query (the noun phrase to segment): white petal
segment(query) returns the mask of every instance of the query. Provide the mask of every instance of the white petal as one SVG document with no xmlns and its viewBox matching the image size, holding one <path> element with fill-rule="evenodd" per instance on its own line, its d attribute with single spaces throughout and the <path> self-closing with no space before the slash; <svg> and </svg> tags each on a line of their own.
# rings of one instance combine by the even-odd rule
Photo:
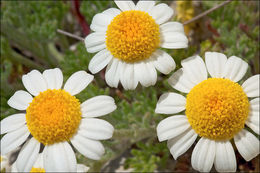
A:
<svg viewBox="0 0 260 173">
<path fill-rule="evenodd" d="M 103 145 L 102 146 L 101 142 L 89 139 L 80 135 L 81 134 L 76 134 L 71 140 L 71 142 L 76 149 L 82 154 L 86 157 L 95 160 L 99 160 L 104 153 L 105 151 Z"/>
<path fill-rule="evenodd" d="M 116 106 L 113 98 L 109 96 L 101 95 L 100 96 L 96 96 L 87 100 L 81 104 L 81 109 L 83 118 L 84 117 L 97 117 L 102 116 L 108 114 L 112 112 L 116 109 Z"/>
<path fill-rule="evenodd" d="M 43 157 L 44 159 L 44 168 L 46 171 L 47 172 L 76 172 L 77 165 L 76 160 L 75 154 L 70 145 L 66 142 L 60 142 L 62 143 L 57 143 L 50 145 L 45 146 L 45 149 Z"/>
<path fill-rule="evenodd" d="M 229 141 L 216 141 L 216 153 L 215 162 L 214 160 L 215 169 L 219 172 L 236 172 L 236 168 L 237 166 L 236 162 L 236 158 L 233 147 Z"/>
<path fill-rule="evenodd" d="M 153 57 L 154 58 L 153 63 L 156 69 L 162 73 L 164 74 L 168 74 L 175 69 L 176 65 L 174 60 L 169 54 L 164 51 L 158 49 L 154 52 Z"/>
<path fill-rule="evenodd" d="M 203 81 L 207 79 L 207 72 L 205 64 L 201 57 L 200 57 L 197 55 L 185 59 L 181 61 L 181 63 L 183 67 L 184 72 L 186 73 L 192 83 L 196 85 Z"/>
<path fill-rule="evenodd" d="M 211 169 L 212 168 L 215 156 L 215 141 L 207 139 L 202 137 L 196 145 L 192 153 L 191 164 L 192 162 L 192 167 L 196 170 L 202 172 L 209 172 Z"/>
<path fill-rule="evenodd" d="M 115 17 L 121 13 L 121 11 L 119 9 L 115 8 L 110 8 L 106 10 L 102 12 L 102 13 L 110 16 L 114 18 Z"/>
<path fill-rule="evenodd" d="M 242 85 L 242 87 L 244 91 L 247 95 L 249 97 L 259 97 L 260 87 L 259 89 L 260 81 L 260 75 L 258 74 L 259 75 L 255 75 L 247 79 Z"/>
<path fill-rule="evenodd" d="M 75 95 L 79 93 L 87 87 L 90 82 L 94 79 L 94 76 L 84 71 L 78 71 L 71 75 L 69 79 L 66 82 L 64 86 L 64 90 L 65 90 L 71 94 L 71 95 Z"/>
<path fill-rule="evenodd" d="M 259 143 L 259 139 L 254 136 L 254 135 L 247 131 L 243 129 L 238 133 L 238 134 L 234 136 L 234 141 L 239 153 L 240 153 L 243 158 L 247 161 L 249 161 L 255 157 L 259 154 L 259 148 L 260 144 Z"/>
<path fill-rule="evenodd" d="M 159 4 L 153 7 L 151 11 L 149 13 L 155 20 L 158 25 L 159 23 L 159 25 L 168 21 L 173 15 L 173 9 L 168 6 L 168 5 L 164 3 L 160 3 L 162 4 Z"/>
<path fill-rule="evenodd" d="M 88 67 L 92 74 L 93 72 L 93 74 L 97 73 L 105 67 L 111 60 L 113 56 L 111 54 L 108 50 L 105 49 L 101 51 L 96 54 L 91 60 Z"/>
<path fill-rule="evenodd" d="M 196 134 L 194 130 L 191 127 L 176 137 L 169 140 L 168 139 L 167 145 L 170 150 L 171 153 L 175 160 L 181 155 L 187 151 L 192 145 L 195 141 L 198 135 Z"/>
<path fill-rule="evenodd" d="M 169 22 L 162 24 L 161 26 L 160 24 L 160 29 L 161 33 L 172 32 L 178 32 L 184 34 L 185 34 L 184 32 L 184 28 L 183 24 L 182 24 L 178 22 Z"/>
<path fill-rule="evenodd" d="M 211 77 L 216 78 L 220 78 L 224 77 L 224 73 L 225 67 L 227 60 L 227 56 L 221 53 L 215 52 L 206 52 L 205 55 L 205 61 L 207 68 L 208 71 L 211 76 Z"/>
<path fill-rule="evenodd" d="M 260 104 L 259 98 L 256 98 L 250 101 L 250 113 L 248 118 L 246 122 L 246 125 L 250 127 L 253 131 L 259 135 L 260 134 L 259 119 L 260 114 L 259 110 Z"/>
<path fill-rule="evenodd" d="M 134 10 L 135 8 L 135 3 L 134 5 L 133 1 L 120 1 L 116 0 L 114 1 L 116 4 L 120 9 L 120 10 L 125 11 Z"/>
<path fill-rule="evenodd" d="M 229 79 L 235 82 L 236 82 L 242 79 L 246 72 L 248 67 L 248 64 L 240 58 L 235 56 L 231 56 L 227 61 L 225 67 L 224 73 L 224 77 Z"/>
<path fill-rule="evenodd" d="M 81 172 L 85 172 L 84 173 L 88 171 L 89 169 L 90 168 L 82 164 L 77 164 L 77 172 L 76 170 L 77 173 Z"/>
<path fill-rule="evenodd" d="M 12 172 L 18 173 L 17 167 L 16 166 L 16 162 L 14 162 L 11 167 L 11 172 L 14 173 Z M 2 166 L 1 165 L 1 167 L 2 167 Z"/>
<path fill-rule="evenodd" d="M 29 172 L 32 168 L 37 159 L 37 158 L 39 154 L 40 148 L 40 144 L 33 136 L 23 147 L 19 153 L 19 154 L 16 161 L 16 166 L 18 171 L 21 172 Z"/>
<path fill-rule="evenodd" d="M 151 11 L 155 4 L 155 1 L 140 0 L 139 0 L 136 5 L 135 10 L 137 10 L 144 11 L 149 13 Z"/>
<path fill-rule="evenodd" d="M 135 78 L 134 65 L 135 64 L 127 63 L 124 62 L 124 64 L 125 64 L 123 68 L 121 68 L 122 72 L 121 70 L 120 76 L 120 80 L 125 90 L 133 90 L 137 87 L 138 83 L 138 79 L 136 76 Z"/>
<path fill-rule="evenodd" d="M 151 86 L 155 84 L 157 80 L 157 73 L 152 61 L 151 60 L 147 60 L 143 62 L 135 63 L 134 66 L 135 76 L 141 84 L 142 85 L 146 87 Z"/>
<path fill-rule="evenodd" d="M 188 40 L 184 33 L 178 32 L 164 32 L 162 33 L 161 34 L 161 46 L 162 48 L 175 49 L 184 48 L 188 47 Z"/>
<path fill-rule="evenodd" d="M 24 143 L 26 139 L 27 139 L 30 134 L 30 132 L 28 130 L 26 125 L 22 127 L 3 136 L 1 140 L 1 154 L 4 155 L 11 151 L 15 149 L 23 143 Z"/>
<path fill-rule="evenodd" d="M 110 62 L 106 68 L 105 79 L 107 84 L 111 87 L 115 87 L 117 88 L 119 82 L 120 76 L 120 64 L 118 59 L 117 58 L 113 58 Z"/>
<path fill-rule="evenodd" d="M 94 140 L 103 140 L 111 138 L 113 134 L 114 129 L 112 125 L 106 121 L 101 119 L 93 118 L 85 118 L 81 120 L 81 124 L 80 124 L 78 133 L 81 135 Z"/>
<path fill-rule="evenodd" d="M 62 71 L 58 68 L 54 68 L 56 69 L 50 69 L 46 70 L 43 72 L 43 76 L 47 84 L 47 88 L 50 89 L 60 89 L 62 87 L 63 81 L 63 76 Z"/>
<path fill-rule="evenodd" d="M 43 161 L 43 153 L 40 153 L 38 156 L 38 157 L 35 163 L 34 163 L 33 167 L 38 168 L 44 168 Z"/>
<path fill-rule="evenodd" d="M 26 118 L 24 113 L 20 113 L 18 114 L 14 114 L 9 116 L 1 121 L 1 134 L 2 134 L 13 131 L 23 126 L 26 122 Z"/>
<path fill-rule="evenodd" d="M 187 99 L 183 96 L 179 94 L 175 93 L 166 93 L 162 95 L 161 95 L 158 102 L 156 106 L 155 112 L 157 113 L 168 114 L 172 114 L 180 112 L 184 110 L 185 110 L 186 100 Z"/>
<path fill-rule="evenodd" d="M 33 95 L 35 96 L 39 94 L 39 93 L 44 91 L 47 90 L 47 85 L 44 79 L 42 74 L 38 71 L 37 70 L 33 70 L 27 74 L 22 76 L 22 80 L 23 84 L 28 91 Z"/>
<path fill-rule="evenodd" d="M 13 96 L 9 99 L 7 103 L 9 106 L 18 110 L 26 110 L 29 105 L 30 101 L 31 103 L 33 99 L 32 97 L 28 92 L 21 90 L 17 91 L 16 91 Z"/>
<path fill-rule="evenodd" d="M 176 116 L 171 116 L 163 120 L 158 124 L 157 129 L 157 135 L 160 142 L 166 140 L 173 138 L 179 135 L 189 128 L 190 126 L 186 117 L 187 116 L 181 115 L 174 115 Z"/>
<path fill-rule="evenodd" d="M 108 26 L 113 19 L 113 16 L 109 15 L 105 13 L 99 13 L 97 14 L 93 17 L 92 22 L 90 26 L 91 30 L 99 32 L 106 32 Z"/>
<path fill-rule="evenodd" d="M 95 32 L 90 34 L 85 38 L 84 42 L 88 52 L 93 53 L 97 52 L 105 48 L 106 47 L 105 40 L 106 39 L 105 32 Z"/>
<path fill-rule="evenodd" d="M 174 73 L 173 74 L 168 80 L 168 82 L 173 88 L 177 90 L 185 93 L 189 93 L 189 92 L 195 85 L 190 79 L 187 74 L 188 73 L 184 73 L 183 68 L 182 68 L 178 70 Z"/>
</svg>

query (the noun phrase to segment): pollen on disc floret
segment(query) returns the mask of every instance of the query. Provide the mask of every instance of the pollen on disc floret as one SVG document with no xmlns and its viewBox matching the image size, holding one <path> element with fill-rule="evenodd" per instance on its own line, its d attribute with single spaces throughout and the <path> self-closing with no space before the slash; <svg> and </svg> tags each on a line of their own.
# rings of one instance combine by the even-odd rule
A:
<svg viewBox="0 0 260 173">
<path fill-rule="evenodd" d="M 149 58 L 154 51 L 159 47 L 160 39 L 159 25 L 155 21 L 148 13 L 142 11 L 134 10 L 125 11 L 116 16 L 109 25 L 106 34 L 106 44 L 107 48 L 115 58 L 117 58 L 127 62 L 135 62 Z"/>
<path fill-rule="evenodd" d="M 69 93 L 64 90 L 57 90 L 55 89 L 51 90 L 49 89 L 41 93 L 33 99 L 29 106 L 26 110 L 26 120 L 28 128 L 34 138 L 35 138 L 40 142 L 45 145 L 52 144 L 58 142 L 67 141 L 74 135 L 78 128 L 81 118 L 80 103 L 78 99 L 74 96 L 70 95 Z"/>
<path fill-rule="evenodd" d="M 187 96 L 186 107 L 186 114 L 189 122 L 194 130 L 202 137 L 209 138 L 215 140 L 221 140 L 230 139 L 243 128 L 249 113 L 249 102 L 247 97 L 245 93 L 240 85 L 228 79 L 216 78 L 210 78 L 203 81 L 194 87 Z"/>
</svg>

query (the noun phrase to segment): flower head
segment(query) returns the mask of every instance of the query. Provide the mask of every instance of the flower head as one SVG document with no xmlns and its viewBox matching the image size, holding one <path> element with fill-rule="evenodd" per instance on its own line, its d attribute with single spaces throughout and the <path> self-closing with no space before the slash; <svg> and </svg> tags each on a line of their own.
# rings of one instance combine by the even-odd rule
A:
<svg viewBox="0 0 260 173">
<path fill-rule="evenodd" d="M 43 161 L 43 154 L 39 154 L 37 159 L 32 168 L 30 171 L 30 173 L 42 173 L 40 172 L 44 173 L 46 172 L 44 168 Z M 76 172 L 87 172 L 89 169 L 90 168 L 82 164 L 77 164 L 77 168 Z M 16 163 L 16 162 L 14 162 L 12 166 L 11 172 L 20 172 L 17 170 Z"/>
<path fill-rule="evenodd" d="M 3 171 L 5 169 L 7 169 L 6 168 L 8 165 L 8 159 L 6 155 L 0 155 L 0 162 L 1 168 L 0 166 L 0 171 Z M 6 171 L 7 170 L 5 170 L 5 171 Z"/>
<path fill-rule="evenodd" d="M 173 10 L 167 5 L 163 3 L 155 5 L 155 1 L 139 1 L 136 5 L 131 1 L 114 1 L 120 9 L 111 8 L 101 13 L 95 15 L 93 19 L 90 28 L 95 32 L 88 35 L 85 39 L 85 44 L 88 52 L 93 53 L 98 52 L 92 59 L 89 64 L 89 70 L 95 74 L 107 66 L 106 70 L 105 79 L 108 85 L 112 87 L 117 87 L 120 80 L 125 90 L 126 89 L 135 89 L 139 83 L 145 87 L 150 86 L 155 84 L 157 80 L 157 74 L 156 69 L 165 74 L 170 73 L 175 67 L 175 63 L 171 56 L 165 52 L 159 49 L 160 47 L 172 49 L 183 48 L 187 47 L 188 40 L 184 33 L 183 25 L 177 22 L 166 22 L 173 16 Z"/>
<path fill-rule="evenodd" d="M 99 160 L 104 152 L 104 146 L 97 140 L 102 140 L 111 138 L 114 130 L 113 126 L 109 123 L 96 117 L 102 116 L 115 110 L 116 106 L 113 98 L 106 96 L 97 96 L 89 99 L 82 103 L 74 96 L 82 91 L 93 80 L 93 76 L 83 71 L 79 71 L 73 74 L 66 82 L 62 90 L 63 78 L 61 70 L 59 68 L 46 70 L 42 74 L 38 71 L 34 70 L 22 77 L 22 81 L 25 87 L 29 92 L 21 90 L 17 91 L 8 101 L 9 106 L 25 112 L 12 115 L 1 121 L 1 134 L 5 134 L 1 140 L 1 153 L 5 154 L 11 152 L 22 144 L 27 140 L 20 152 L 15 163 L 16 167 L 19 172 L 27 172 L 31 170 L 37 159 L 40 154 L 40 145 L 45 146 L 42 153 L 44 170 L 48 172 L 52 171 L 75 172 L 77 169 L 76 158 L 73 150 L 69 142 L 82 154 L 87 157 L 95 160 Z M 32 137 L 28 138 L 30 134 Z"/>
<path fill-rule="evenodd" d="M 247 162 L 259 154 L 259 139 L 245 129 L 245 124 L 259 135 L 259 75 L 252 76 L 241 85 L 237 83 L 245 74 L 249 65 L 240 58 L 233 56 L 227 59 L 224 54 L 213 52 L 206 52 L 205 57 L 205 62 L 198 56 L 194 56 L 181 61 L 182 67 L 167 80 L 173 88 L 187 94 L 186 98 L 182 95 L 170 92 L 162 95 L 157 104 L 155 113 L 172 114 L 181 112 L 185 110 L 185 115 L 177 115 L 169 117 L 161 121 L 157 127 L 157 134 L 160 141 L 168 140 L 168 146 L 172 155 L 176 159 L 190 148 L 195 141 L 198 135 L 201 137 L 193 150 L 191 161 L 193 168 L 199 171 L 206 172 L 210 171 L 214 162 L 215 168 L 218 172 L 236 172 L 236 157 L 232 146 L 230 140 L 234 139 L 235 144 L 239 152 Z M 209 73 L 212 78 L 207 78 Z"/>
</svg>

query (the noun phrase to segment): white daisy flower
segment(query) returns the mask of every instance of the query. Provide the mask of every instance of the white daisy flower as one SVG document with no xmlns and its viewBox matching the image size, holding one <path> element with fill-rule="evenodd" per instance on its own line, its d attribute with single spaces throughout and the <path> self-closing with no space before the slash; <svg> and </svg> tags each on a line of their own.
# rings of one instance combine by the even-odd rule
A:
<svg viewBox="0 0 260 173">
<path fill-rule="evenodd" d="M 85 39 L 85 45 L 88 52 L 93 53 L 98 52 L 91 60 L 89 64 L 89 69 L 94 75 L 107 66 L 105 76 L 105 80 L 110 87 L 117 87 L 120 80 L 125 90 L 126 89 L 132 90 L 137 87 L 138 83 L 146 87 L 156 84 L 157 78 L 157 74 L 156 69 L 164 74 L 168 74 L 175 69 L 175 62 L 169 54 L 159 49 L 160 47 L 170 49 L 186 48 L 188 44 L 188 40 L 184 33 L 184 29 L 182 24 L 177 22 L 167 22 L 173 16 L 173 9 L 163 3 L 155 5 L 155 1 L 139 1 L 136 5 L 131 1 L 114 1 L 119 8 L 120 9 L 112 8 L 108 9 L 101 13 L 95 15 L 90 26 L 94 33 L 89 34 Z"/>
<path fill-rule="evenodd" d="M 0 164 L 1 168 L 0 166 L 0 171 L 4 170 L 4 168 L 5 170 L 8 165 L 8 159 L 6 155 L 0 155 Z"/>
<path fill-rule="evenodd" d="M 25 111 L 25 113 L 19 113 L 10 116 L 1 121 L 1 134 L 8 133 L 1 138 L 1 153 L 5 154 L 15 149 L 22 144 L 28 139 L 21 149 L 16 161 L 16 167 L 19 172 L 26 172 L 30 171 L 36 160 L 39 154 L 41 143 L 44 147 L 43 158 L 44 169 L 48 172 L 62 171 L 63 172 L 75 172 L 77 169 L 76 158 L 73 149 L 69 143 L 70 141 L 73 147 L 86 157 L 96 160 L 100 159 L 104 152 L 104 148 L 99 140 L 103 140 L 111 138 L 114 130 L 113 126 L 109 123 L 96 117 L 102 116 L 115 110 L 116 106 L 112 97 L 103 95 L 94 97 L 87 100 L 81 104 L 79 100 L 74 96 L 82 91 L 93 80 L 93 76 L 83 71 L 79 71 L 73 74 L 67 81 L 62 90 L 63 78 L 61 70 L 57 68 L 45 70 L 42 75 L 39 71 L 34 70 L 22 77 L 22 81 L 25 87 L 34 97 L 34 99 L 28 92 L 21 90 L 17 91 L 8 101 L 8 105 L 18 110 Z M 33 137 L 28 140 L 30 134 Z"/>
<path fill-rule="evenodd" d="M 35 172 L 39 173 L 42 172 L 46 172 L 43 165 L 43 154 L 41 154 L 43 153 L 39 154 L 37 159 L 32 168 L 30 171 L 30 173 Z M 77 164 L 77 168 L 76 172 L 87 172 L 89 169 L 90 168 L 82 164 Z M 14 164 L 12 166 L 11 172 L 20 172 L 17 170 L 16 163 L 17 162 L 14 162 Z"/>
<path fill-rule="evenodd" d="M 230 140 L 234 137 L 234 142 L 239 152 L 247 162 L 259 154 L 259 139 L 244 128 L 245 124 L 252 129 L 259 136 L 259 74 L 248 78 L 241 86 L 237 83 L 245 74 L 249 65 L 240 58 L 233 56 L 227 59 L 223 53 L 210 52 L 205 53 L 205 63 L 200 56 L 194 56 L 181 61 L 182 67 L 167 80 L 173 88 L 187 94 L 186 98 L 179 94 L 171 92 L 162 95 L 157 104 L 155 112 L 165 114 L 174 114 L 185 110 L 186 115 L 179 115 L 171 116 L 161 121 L 157 127 L 157 133 L 159 141 L 168 140 L 168 147 L 175 160 L 190 148 L 198 136 L 201 137 L 193 150 L 191 159 L 192 167 L 196 170 L 203 172 L 210 172 L 214 162 L 215 168 L 218 172 L 235 172 L 237 167 L 235 154 Z M 209 73 L 212 78 L 207 78 Z M 248 98 L 258 97 L 251 100 Z"/>
</svg>

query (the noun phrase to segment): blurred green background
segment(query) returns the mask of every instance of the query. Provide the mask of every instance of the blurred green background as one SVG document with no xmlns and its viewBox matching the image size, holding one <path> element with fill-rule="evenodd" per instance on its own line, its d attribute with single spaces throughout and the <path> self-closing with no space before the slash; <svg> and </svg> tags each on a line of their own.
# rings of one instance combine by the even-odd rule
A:
<svg viewBox="0 0 260 173">
<path fill-rule="evenodd" d="M 58 33 L 56 29 L 61 29 L 79 36 L 84 37 L 90 32 L 89 26 L 94 15 L 111 7 L 116 7 L 113 1 L 5 1 L 1 1 L 1 120 L 17 111 L 7 106 L 7 100 L 13 95 L 16 90 L 24 89 L 21 80 L 22 75 L 34 69 L 39 69 L 42 73 L 43 69 L 58 67 L 62 69 L 65 80 L 73 73 L 79 70 L 88 70 L 88 63 L 94 55 L 87 52 L 83 42 Z M 118 109 L 104 118 L 116 128 L 112 139 L 102 142 L 106 148 L 106 152 L 100 161 L 92 161 L 77 153 L 78 162 L 91 167 L 90 171 L 123 171 L 152 172 L 156 171 L 185 172 L 193 171 L 190 161 L 193 147 L 176 161 L 172 158 L 165 142 L 159 143 L 156 136 L 156 125 L 168 115 L 159 115 L 154 113 L 155 106 L 160 95 L 168 91 L 174 91 L 167 82 L 169 76 L 158 74 L 158 81 L 155 86 L 144 88 L 140 86 L 134 91 L 124 91 L 121 86 L 117 89 L 108 87 L 104 80 L 104 70 L 95 75 L 95 80 L 81 93 L 77 97 L 82 101 L 94 96 L 104 94 L 114 96 Z M 235 55 L 244 59 L 250 66 L 245 78 L 259 72 L 259 1 L 233 1 L 195 22 L 185 25 L 185 32 L 189 39 L 189 47 L 185 49 L 167 51 L 175 59 L 177 66 L 175 72 L 180 66 L 180 61 L 196 53 L 203 57 L 206 51 L 213 51 L 222 52 L 228 56 Z M 162 1 L 173 8 L 175 12 L 173 20 L 184 22 L 224 1 Z M 248 163 L 236 152 L 238 167 L 237 172 L 259 172 L 259 156 Z"/>
</svg>

